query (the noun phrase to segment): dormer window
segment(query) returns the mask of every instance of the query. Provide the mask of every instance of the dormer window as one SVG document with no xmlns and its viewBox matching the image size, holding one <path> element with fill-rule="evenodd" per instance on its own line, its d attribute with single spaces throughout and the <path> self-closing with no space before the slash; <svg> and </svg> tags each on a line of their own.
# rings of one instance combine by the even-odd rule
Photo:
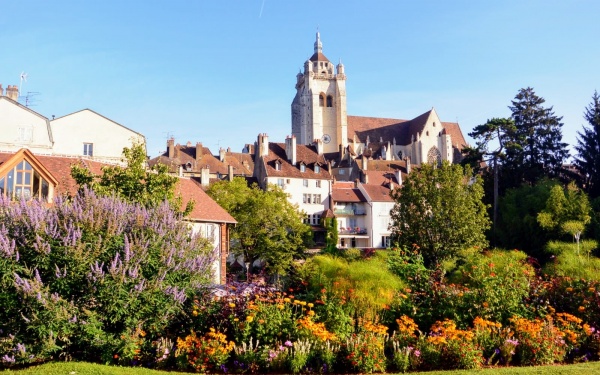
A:
<svg viewBox="0 0 600 375">
<path fill-rule="evenodd" d="M 281 163 L 280 161 L 276 161 L 275 164 L 275 168 L 277 171 L 281 171 Z"/>
<path fill-rule="evenodd" d="M 302 172 L 306 172 L 306 165 L 302 163 L 300 165 L 300 171 Z"/>
<path fill-rule="evenodd" d="M 314 172 L 316 173 L 320 173 L 320 167 L 317 163 L 314 167 Z"/>
</svg>

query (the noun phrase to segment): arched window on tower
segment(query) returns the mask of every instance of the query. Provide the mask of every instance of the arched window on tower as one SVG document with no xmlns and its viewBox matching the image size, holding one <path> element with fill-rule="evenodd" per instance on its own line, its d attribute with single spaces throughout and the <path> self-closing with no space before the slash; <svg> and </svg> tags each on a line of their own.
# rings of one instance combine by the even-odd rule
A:
<svg viewBox="0 0 600 375">
<path fill-rule="evenodd" d="M 427 156 L 427 163 L 428 163 L 435 166 L 440 166 L 442 161 L 441 154 L 438 148 L 434 146 L 429 149 Z"/>
<path fill-rule="evenodd" d="M 330 95 L 328 95 L 327 98 L 327 107 L 332 107 L 333 105 L 333 97 Z"/>
<path fill-rule="evenodd" d="M 324 94 L 320 94 L 319 97 L 319 106 L 322 107 L 324 106 L 325 97 Z"/>
</svg>

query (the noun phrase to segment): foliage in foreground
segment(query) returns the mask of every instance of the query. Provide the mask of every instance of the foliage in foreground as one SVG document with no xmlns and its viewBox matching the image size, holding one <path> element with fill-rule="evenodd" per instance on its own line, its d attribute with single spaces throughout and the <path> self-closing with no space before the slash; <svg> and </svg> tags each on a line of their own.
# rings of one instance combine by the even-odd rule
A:
<svg viewBox="0 0 600 375">
<path fill-rule="evenodd" d="M 213 254 L 205 239 L 192 235 L 166 203 L 151 209 L 127 203 L 113 197 L 100 197 L 87 189 L 69 201 L 59 197 L 51 207 L 40 201 L 14 202 L 0 197 L 0 357 L 4 365 L 27 363 L 51 359 L 68 358 L 107 362 L 119 357 L 129 361 L 137 358 L 143 343 L 162 334 L 181 318 L 185 301 L 201 287 L 211 282 Z"/>
</svg>

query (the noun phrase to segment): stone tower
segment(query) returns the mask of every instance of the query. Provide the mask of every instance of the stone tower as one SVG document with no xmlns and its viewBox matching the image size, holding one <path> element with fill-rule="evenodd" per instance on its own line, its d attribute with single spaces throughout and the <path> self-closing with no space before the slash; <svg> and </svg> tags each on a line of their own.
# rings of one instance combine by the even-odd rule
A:
<svg viewBox="0 0 600 375">
<path fill-rule="evenodd" d="M 296 138 L 299 144 L 310 144 L 319 138 L 323 143 L 323 152 L 338 152 L 340 144 L 344 148 L 348 145 L 347 130 L 346 78 L 341 60 L 334 71 L 334 66 L 322 52 L 322 45 L 319 32 L 317 32 L 314 47 L 314 54 L 304 63 L 304 72 L 297 73 L 296 94 L 292 104 L 292 133 Z"/>
</svg>

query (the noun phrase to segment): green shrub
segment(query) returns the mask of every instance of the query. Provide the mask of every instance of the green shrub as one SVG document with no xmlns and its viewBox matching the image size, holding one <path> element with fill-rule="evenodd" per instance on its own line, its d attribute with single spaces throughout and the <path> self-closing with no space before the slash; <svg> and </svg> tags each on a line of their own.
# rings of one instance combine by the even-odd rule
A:
<svg viewBox="0 0 600 375">
<path fill-rule="evenodd" d="M 213 254 L 205 239 L 191 235 L 187 227 L 166 203 L 155 208 L 148 209 L 110 197 L 99 197 L 87 190 L 69 201 L 58 197 L 50 208 L 45 202 L 31 201 L 12 202 L 0 196 L 0 342 L 10 342 L 26 351 L 24 363 L 60 357 L 96 361 L 139 361 L 152 340 L 160 338 L 167 331 L 174 329 L 191 297 L 202 286 L 211 282 Z M 11 359 L 15 349 L 2 346 L 0 355 Z"/>
</svg>

